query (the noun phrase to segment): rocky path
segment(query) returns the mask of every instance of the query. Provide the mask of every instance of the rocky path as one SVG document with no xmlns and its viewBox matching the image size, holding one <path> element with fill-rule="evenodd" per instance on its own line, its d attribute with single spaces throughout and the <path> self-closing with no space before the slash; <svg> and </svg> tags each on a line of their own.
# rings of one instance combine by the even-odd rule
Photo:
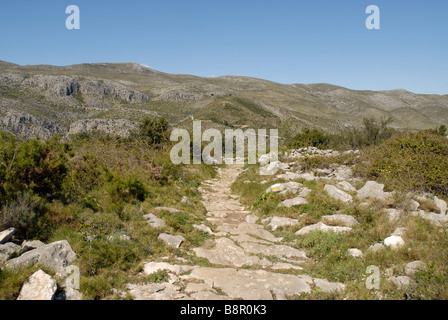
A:
<svg viewBox="0 0 448 320">
<path fill-rule="evenodd" d="M 209 267 L 189 265 L 185 262 L 177 264 L 169 264 L 162 261 L 152 261 L 147 263 L 144 268 L 144 274 L 149 274 L 162 270 L 168 270 L 171 279 L 166 283 L 138 284 L 129 284 L 127 288 L 134 299 L 197 299 L 201 300 L 234 299 L 262 300 L 279 299 L 285 299 L 289 296 L 309 292 L 315 287 L 326 292 L 330 292 L 344 289 L 344 283 L 331 283 L 324 279 L 315 279 L 301 272 L 303 263 L 312 263 L 303 250 L 299 250 L 284 243 L 282 238 L 276 237 L 257 222 L 258 218 L 245 208 L 231 192 L 231 185 L 242 171 L 242 165 L 229 165 L 224 169 L 219 169 L 218 178 L 204 182 L 202 189 L 204 205 L 207 210 L 207 220 L 213 225 L 214 239 L 208 241 L 203 247 L 194 248 L 192 253 L 197 257 L 204 258 L 210 263 Z"/>
</svg>

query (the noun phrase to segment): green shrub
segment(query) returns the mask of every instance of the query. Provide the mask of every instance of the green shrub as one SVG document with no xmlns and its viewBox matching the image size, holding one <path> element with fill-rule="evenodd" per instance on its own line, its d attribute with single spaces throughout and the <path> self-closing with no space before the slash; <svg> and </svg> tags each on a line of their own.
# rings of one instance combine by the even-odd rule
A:
<svg viewBox="0 0 448 320">
<path fill-rule="evenodd" d="M 420 133 L 398 135 L 382 143 L 377 146 L 365 149 L 362 154 L 362 161 L 355 167 L 355 171 L 369 178 L 380 181 L 395 190 L 418 191 L 424 191 L 429 192 L 446 197 L 448 197 L 448 140 L 444 137 L 427 132 L 418 132 Z"/>
<path fill-rule="evenodd" d="M 143 137 L 151 145 L 155 145 L 163 143 L 169 141 L 169 137 L 168 122 L 164 117 L 158 118 L 148 118 L 150 117 L 144 119 L 139 129 L 139 136 Z"/>
<path fill-rule="evenodd" d="M 305 128 L 302 132 L 293 137 L 291 142 L 289 142 L 289 148 L 299 148 L 312 146 L 317 148 L 324 149 L 328 148 L 330 140 L 330 137 L 322 132 L 316 129 L 311 129 Z"/>
<path fill-rule="evenodd" d="M 0 187 L 1 203 L 4 204 L 13 199 L 18 192 L 27 191 L 49 199 L 54 199 L 61 195 L 61 187 L 67 171 L 67 156 L 70 151 L 70 146 L 59 142 L 57 137 L 43 142 L 35 139 L 25 142 L 19 142 L 13 137 L 2 133 L 0 136 Z"/>
</svg>

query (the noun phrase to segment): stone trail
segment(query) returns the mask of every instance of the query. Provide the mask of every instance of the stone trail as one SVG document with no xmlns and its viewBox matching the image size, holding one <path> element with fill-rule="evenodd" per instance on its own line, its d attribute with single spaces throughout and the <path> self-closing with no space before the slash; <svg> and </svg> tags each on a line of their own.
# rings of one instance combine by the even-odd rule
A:
<svg viewBox="0 0 448 320">
<path fill-rule="evenodd" d="M 128 284 L 128 290 L 134 299 L 149 300 L 187 300 L 191 299 L 206 300 L 235 299 L 265 300 L 276 299 L 285 299 L 289 296 L 309 292 L 316 287 L 325 292 L 334 292 L 345 289 L 345 285 L 341 283 L 331 283 L 324 279 L 315 279 L 307 275 L 299 274 L 303 264 L 311 262 L 304 251 L 289 246 L 283 243 L 283 238 L 275 236 L 261 225 L 257 223 L 258 218 L 245 209 L 238 199 L 231 191 L 231 185 L 242 171 L 242 165 L 228 165 L 223 169 L 218 169 L 218 177 L 212 180 L 206 181 L 201 189 L 203 197 L 203 203 L 207 211 L 207 220 L 211 223 L 215 238 L 202 247 L 193 248 L 191 253 L 198 257 L 207 259 L 211 267 L 189 266 L 185 264 L 168 264 L 162 261 L 149 261 L 145 266 L 143 274 L 150 274 L 164 269 L 170 274 L 170 279 L 166 283 L 136 284 Z M 283 272 L 288 269 L 288 273 Z"/>
</svg>

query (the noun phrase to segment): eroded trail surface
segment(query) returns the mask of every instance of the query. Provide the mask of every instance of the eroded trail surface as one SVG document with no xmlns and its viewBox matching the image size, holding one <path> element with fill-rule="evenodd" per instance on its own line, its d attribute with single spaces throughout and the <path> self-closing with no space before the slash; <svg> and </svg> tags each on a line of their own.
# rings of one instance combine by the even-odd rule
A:
<svg viewBox="0 0 448 320">
<path fill-rule="evenodd" d="M 128 288 L 131 295 L 136 299 L 198 299 L 203 300 L 210 299 L 214 300 L 223 299 L 251 299 L 256 300 L 285 299 L 289 296 L 309 292 L 315 287 L 328 292 L 344 289 L 344 285 L 340 283 L 331 283 L 324 279 L 316 279 L 302 273 L 301 263 L 311 263 L 304 251 L 289 246 L 283 243 L 283 239 L 275 236 L 261 225 L 257 223 L 258 218 L 245 208 L 231 192 L 231 185 L 242 171 L 242 165 L 228 165 L 225 169 L 219 169 L 218 178 L 204 182 L 202 189 L 204 204 L 207 210 L 207 220 L 213 225 L 214 239 L 207 242 L 204 246 L 193 249 L 193 254 L 201 258 L 207 259 L 210 264 L 208 267 L 189 265 L 187 261 L 181 261 L 177 264 L 169 264 L 165 262 L 149 262 L 145 265 L 144 273 L 149 274 L 162 270 L 168 270 L 171 279 L 165 283 L 155 283 L 143 285 L 129 284 Z"/>
</svg>

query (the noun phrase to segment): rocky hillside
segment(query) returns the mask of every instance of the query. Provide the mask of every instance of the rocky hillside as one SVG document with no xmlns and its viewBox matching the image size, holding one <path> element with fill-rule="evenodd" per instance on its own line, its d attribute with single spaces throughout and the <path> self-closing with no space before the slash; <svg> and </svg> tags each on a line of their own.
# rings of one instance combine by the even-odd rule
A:
<svg viewBox="0 0 448 320">
<path fill-rule="evenodd" d="M 22 66 L 0 61 L 0 129 L 24 137 L 38 136 L 46 138 L 56 134 L 76 133 L 85 130 L 103 130 L 125 134 L 145 116 L 165 116 L 171 123 L 189 127 L 192 119 L 207 120 L 210 126 L 221 128 L 230 127 L 279 128 L 284 131 L 297 131 L 303 127 L 308 126 L 335 131 L 342 127 L 358 126 L 364 117 L 393 118 L 392 126 L 398 128 L 425 129 L 448 124 L 448 96 L 415 94 L 404 90 L 384 91 L 357 91 L 326 84 L 305 85 L 301 84 L 286 85 L 259 79 L 232 76 L 205 78 L 188 75 L 175 75 L 162 73 L 135 63 L 123 64 L 86 64 L 60 67 L 43 65 L 35 66 Z"/>
</svg>

